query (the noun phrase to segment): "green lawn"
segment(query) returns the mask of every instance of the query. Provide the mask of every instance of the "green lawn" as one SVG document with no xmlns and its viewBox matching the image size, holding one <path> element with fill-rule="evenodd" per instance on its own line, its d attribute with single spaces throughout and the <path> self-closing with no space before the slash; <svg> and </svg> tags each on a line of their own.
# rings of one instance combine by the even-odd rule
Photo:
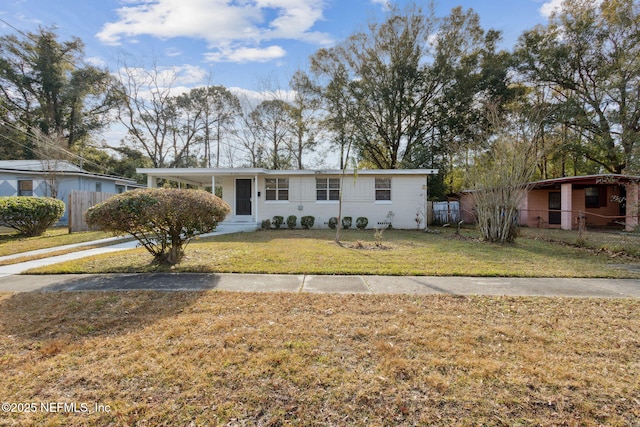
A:
<svg viewBox="0 0 640 427">
<path fill-rule="evenodd" d="M 225 272 L 248 273 L 420 275 L 543 277 L 640 277 L 640 273 L 619 267 L 621 263 L 640 268 L 640 259 L 620 259 L 620 257 L 539 239 L 519 238 L 515 244 L 507 245 L 492 244 L 479 241 L 475 231 L 463 230 L 460 236 L 448 229 L 438 229 L 438 233 L 385 230 L 380 249 L 376 244 L 373 231 L 343 230 L 341 246 L 334 242 L 334 232 L 327 230 L 293 230 L 265 231 L 227 235 L 193 241 L 187 248 L 184 261 L 170 270 L 174 272 Z M 166 267 L 151 265 L 151 256 L 142 248 L 134 250 L 87 258 L 32 270 L 28 273 L 91 273 L 167 271 Z"/>
</svg>

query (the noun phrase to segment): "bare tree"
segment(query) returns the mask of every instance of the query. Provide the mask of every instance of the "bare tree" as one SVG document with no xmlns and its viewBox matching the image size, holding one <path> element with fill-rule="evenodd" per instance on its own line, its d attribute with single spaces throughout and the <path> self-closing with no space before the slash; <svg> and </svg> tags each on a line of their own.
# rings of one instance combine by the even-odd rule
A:
<svg viewBox="0 0 640 427">
<path fill-rule="evenodd" d="M 289 139 L 289 150 L 298 169 L 304 169 L 303 160 L 303 155 L 314 149 L 317 144 L 316 136 L 319 132 L 318 125 L 318 116 L 321 100 L 316 89 L 308 75 L 299 70 L 294 75 L 291 80 L 290 85 L 294 92 L 293 98 L 289 105 L 289 113 L 291 120 L 291 127 L 290 131 L 293 137 Z"/>
<path fill-rule="evenodd" d="M 290 158 L 286 149 L 292 126 L 291 119 L 289 113 L 289 104 L 282 100 L 278 99 L 262 101 L 250 114 L 250 126 L 253 126 L 255 132 L 260 140 L 265 141 L 265 147 L 268 152 L 267 157 L 267 166 L 272 169 L 287 169 L 290 165 Z"/>
<path fill-rule="evenodd" d="M 175 131 L 177 116 L 177 107 L 171 93 L 172 86 L 176 79 L 175 73 L 161 71 L 155 65 L 150 71 L 125 66 L 120 69 L 120 83 L 119 87 L 120 101 L 116 119 L 127 129 L 127 140 L 135 145 L 140 146 L 153 162 L 153 166 L 157 168 L 166 167 L 181 161 L 174 156 L 187 151 L 183 141 L 174 140 L 178 134 Z"/>
<path fill-rule="evenodd" d="M 509 119 L 492 126 L 498 132 L 490 138 L 490 148 L 476 158 L 474 164 L 469 171 L 469 178 L 474 197 L 478 227 L 484 240 L 498 243 L 513 242 L 517 235 L 520 205 L 529 190 L 528 185 L 537 167 L 536 141 L 540 127 L 540 122 L 516 111 Z"/>
<path fill-rule="evenodd" d="M 258 135 L 258 131 L 251 118 L 253 107 L 251 102 L 247 96 L 243 96 L 240 101 L 241 111 L 239 116 L 236 121 L 235 129 L 233 132 L 234 138 L 237 142 L 238 149 L 244 152 L 245 156 L 245 165 L 252 167 L 260 167 L 264 166 L 264 147 Z"/>
<path fill-rule="evenodd" d="M 232 126 L 241 112 L 240 102 L 237 96 L 232 93 L 223 86 L 208 86 L 190 90 L 190 96 L 191 100 L 198 108 L 201 113 L 200 117 L 201 125 L 201 137 L 204 147 L 204 162 L 207 167 L 212 167 L 212 155 L 211 142 L 215 142 L 215 166 L 220 168 L 221 148 L 225 135 L 230 135 L 232 131 Z"/>
</svg>

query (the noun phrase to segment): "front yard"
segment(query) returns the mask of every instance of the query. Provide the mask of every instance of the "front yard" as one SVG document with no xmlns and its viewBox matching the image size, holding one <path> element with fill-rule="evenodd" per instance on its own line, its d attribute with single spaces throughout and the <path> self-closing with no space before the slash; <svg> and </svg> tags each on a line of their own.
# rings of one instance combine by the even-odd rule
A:
<svg viewBox="0 0 640 427">
<path fill-rule="evenodd" d="M 640 424 L 640 301 L 631 299 L 508 298 L 496 297 L 332 295 L 212 292 L 96 292 L 0 294 L 0 396 L 5 403 L 36 403 L 36 411 L 6 411 L 0 415 L 0 425 L 135 426 L 237 426 L 246 425 L 293 426 L 536 425 L 627 426 Z M 48 403 L 77 405 L 74 412 Z"/>
<path fill-rule="evenodd" d="M 640 259 L 611 252 L 584 249 L 540 238 L 522 237 L 514 245 L 499 245 L 480 242 L 474 230 L 462 230 L 461 235 L 456 235 L 452 229 L 438 228 L 436 233 L 390 230 L 384 232 L 381 240 L 375 238 L 373 231 L 343 230 L 341 246 L 334 242 L 334 232 L 329 230 L 275 230 L 217 236 L 193 241 L 187 248 L 185 261 L 170 270 L 176 272 L 225 272 L 248 273 L 325 274 L 430 275 L 548 277 L 640 277 L 640 273 L 633 269 L 640 266 Z M 92 273 L 158 271 L 164 269 L 151 264 L 151 257 L 143 248 L 83 259 L 32 270 L 28 273 Z"/>
<path fill-rule="evenodd" d="M 204 292 L 81 292 L 0 294 L 0 396 L 3 402 L 0 425 L 136 426 L 157 425 L 272 425 L 400 425 L 554 425 L 617 426 L 640 425 L 640 302 L 635 299 L 492 297 Z M 629 277 L 639 274 L 615 264 L 640 265 L 639 260 L 596 242 L 598 235 L 589 236 L 581 249 L 574 246 L 574 234 L 551 233 L 531 235 L 507 246 L 480 243 L 473 231 L 463 230 L 460 237 L 448 229 L 436 234 L 388 230 L 378 242 L 371 231 L 344 231 L 342 245 L 334 244 L 332 231 L 285 230 L 228 235 L 194 241 L 187 249 L 187 259 L 173 271 L 223 271 L 328 274 L 449 274 L 526 276 Z M 151 258 L 142 248 L 48 267 L 39 272 L 109 272 L 152 271 Z M 622 250 L 628 254 L 636 243 L 631 237 Z"/>
</svg>

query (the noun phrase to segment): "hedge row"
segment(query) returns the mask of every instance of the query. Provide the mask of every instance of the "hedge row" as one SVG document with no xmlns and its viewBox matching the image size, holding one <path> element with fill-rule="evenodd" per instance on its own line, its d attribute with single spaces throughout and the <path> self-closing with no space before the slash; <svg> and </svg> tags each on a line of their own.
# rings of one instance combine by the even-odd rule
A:
<svg viewBox="0 0 640 427">
<path fill-rule="evenodd" d="M 290 215 L 286 219 L 282 216 L 275 216 L 272 218 L 263 220 L 261 224 L 261 229 L 270 229 L 272 226 L 276 229 L 280 229 L 286 222 L 287 228 L 292 229 L 296 228 L 297 222 L 297 217 L 294 215 Z M 301 227 L 305 229 L 309 229 L 312 228 L 315 222 L 315 217 L 311 216 L 303 216 L 300 221 Z M 358 217 L 356 220 L 356 228 L 362 230 L 366 228 L 368 224 L 368 219 L 365 217 Z M 341 221 L 343 229 L 349 229 L 353 224 L 353 219 L 349 216 L 344 216 Z M 338 221 L 336 217 L 331 217 L 328 221 L 329 228 L 335 229 Z"/>
</svg>

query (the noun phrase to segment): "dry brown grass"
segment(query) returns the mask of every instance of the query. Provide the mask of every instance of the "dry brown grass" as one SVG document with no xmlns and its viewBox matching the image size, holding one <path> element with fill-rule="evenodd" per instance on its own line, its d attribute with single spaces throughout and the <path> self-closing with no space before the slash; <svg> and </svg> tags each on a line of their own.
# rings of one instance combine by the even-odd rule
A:
<svg viewBox="0 0 640 427">
<path fill-rule="evenodd" d="M 195 425 L 565 425 L 640 425 L 640 301 L 595 299 L 269 294 L 211 292 L 138 292 L 104 293 L 4 293 L 0 302 L 0 397 L 3 402 L 46 402 L 87 403 L 90 413 L 27 413 L 0 414 L 0 425 L 20 425 L 186 426 Z M 95 403 L 111 406 L 110 413 L 92 413 Z"/>
</svg>

